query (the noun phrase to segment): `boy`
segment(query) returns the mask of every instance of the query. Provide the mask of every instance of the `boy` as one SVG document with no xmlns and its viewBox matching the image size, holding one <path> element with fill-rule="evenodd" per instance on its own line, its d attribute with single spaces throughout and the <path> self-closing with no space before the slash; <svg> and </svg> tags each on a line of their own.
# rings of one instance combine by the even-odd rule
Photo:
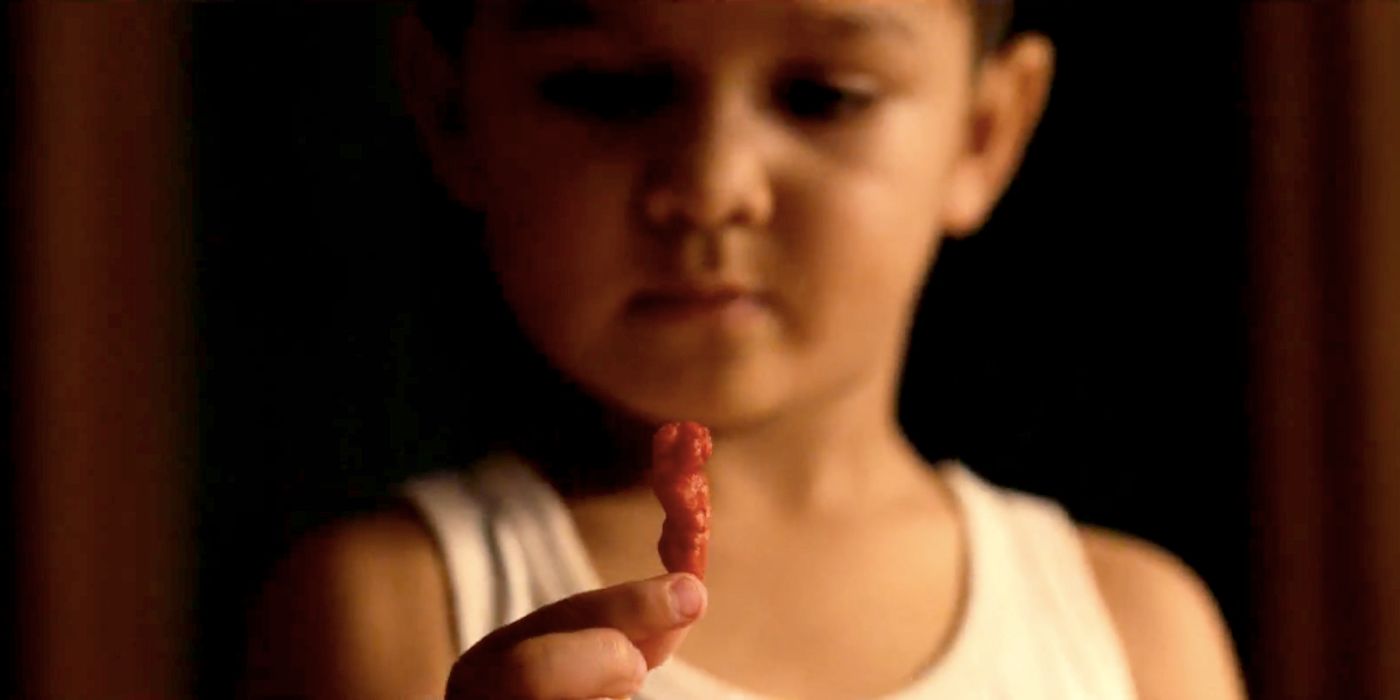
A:
<svg viewBox="0 0 1400 700">
<path fill-rule="evenodd" d="M 1236 698 L 1242 695 L 1228 639 L 1209 595 L 1189 571 L 1151 546 L 1109 533 L 1076 529 L 1052 504 L 987 486 L 957 465 L 927 465 L 901 435 L 894 411 L 910 317 L 943 235 L 965 235 L 980 226 L 1013 174 L 1048 94 L 1054 52 L 1042 36 L 984 42 L 984 11 L 959 0 L 493 0 L 405 19 L 400 38 L 401 82 L 437 176 L 459 203 L 483 213 L 485 242 L 502 296 L 531 347 L 604 416 L 581 429 L 625 449 L 659 421 L 690 418 L 713 428 L 714 529 L 709 577 L 654 574 L 659 512 L 645 485 L 614 478 L 629 471 L 623 458 L 592 466 L 518 440 L 508 455 L 408 488 L 415 510 L 350 522 L 300 546 L 270 588 L 250 679 L 253 694 L 348 698 L 475 697 L 799 697 Z M 560 473 L 619 487 L 561 494 Z M 542 399 L 539 421 L 556 408 Z"/>
</svg>

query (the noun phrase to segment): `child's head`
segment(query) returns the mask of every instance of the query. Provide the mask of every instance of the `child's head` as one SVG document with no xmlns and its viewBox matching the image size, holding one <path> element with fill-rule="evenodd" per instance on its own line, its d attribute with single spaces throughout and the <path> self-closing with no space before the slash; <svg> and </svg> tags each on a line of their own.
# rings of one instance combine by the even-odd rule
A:
<svg viewBox="0 0 1400 700">
<path fill-rule="evenodd" d="M 481 0 L 417 0 L 414 4 L 414 11 L 440 48 L 451 53 L 460 52 L 465 31 L 475 16 L 476 6 Z M 1015 0 L 957 0 L 969 4 L 974 18 L 979 51 L 994 50 L 1008 30 Z"/>
<path fill-rule="evenodd" d="M 602 401 L 649 420 L 683 416 L 725 429 L 850 395 L 892 402 L 913 310 L 943 235 L 974 231 L 988 214 L 1013 173 L 1043 104 L 1051 70 L 1050 45 L 1039 37 L 1016 37 L 979 60 L 980 21 L 1002 23 L 994 5 L 972 13 L 962 0 L 479 0 L 458 53 L 445 52 L 421 23 L 405 22 L 400 77 L 436 172 L 454 198 L 484 215 L 488 248 L 503 293 L 529 340 L 562 372 Z"/>
</svg>

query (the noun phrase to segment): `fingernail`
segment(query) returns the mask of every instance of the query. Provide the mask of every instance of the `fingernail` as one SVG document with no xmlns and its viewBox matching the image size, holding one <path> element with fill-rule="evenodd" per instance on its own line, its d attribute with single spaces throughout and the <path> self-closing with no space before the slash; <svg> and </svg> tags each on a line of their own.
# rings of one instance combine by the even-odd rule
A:
<svg viewBox="0 0 1400 700">
<path fill-rule="evenodd" d="M 698 616 L 703 606 L 705 594 L 699 582 L 694 578 L 688 575 L 684 575 L 677 578 L 670 584 L 669 589 L 670 600 L 672 609 L 678 617 L 688 620 Z"/>
</svg>

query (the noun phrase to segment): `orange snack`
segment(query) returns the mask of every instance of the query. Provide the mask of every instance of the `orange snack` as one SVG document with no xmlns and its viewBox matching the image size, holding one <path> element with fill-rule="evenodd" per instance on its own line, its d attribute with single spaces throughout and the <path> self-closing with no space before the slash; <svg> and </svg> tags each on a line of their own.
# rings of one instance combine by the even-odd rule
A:
<svg viewBox="0 0 1400 700">
<path fill-rule="evenodd" d="M 711 515 L 709 482 L 702 468 L 712 453 L 711 434 L 706 427 L 694 422 L 665 423 L 655 434 L 653 444 L 653 466 L 650 479 L 652 487 L 666 514 L 657 548 L 663 564 L 670 573 L 685 571 L 704 579 L 710 530 L 709 525 Z"/>
</svg>

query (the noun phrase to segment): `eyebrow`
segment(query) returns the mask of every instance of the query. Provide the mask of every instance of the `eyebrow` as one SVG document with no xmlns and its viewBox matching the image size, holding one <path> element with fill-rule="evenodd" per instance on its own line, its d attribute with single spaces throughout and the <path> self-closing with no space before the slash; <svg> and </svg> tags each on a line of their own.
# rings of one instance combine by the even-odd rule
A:
<svg viewBox="0 0 1400 700">
<path fill-rule="evenodd" d="M 910 41 L 916 40 L 918 35 L 914 28 L 894 10 L 886 7 L 868 7 L 859 9 L 836 11 L 822 14 L 811 21 L 815 32 L 831 40 L 852 41 L 866 39 L 877 36 L 893 36 Z"/>
</svg>

